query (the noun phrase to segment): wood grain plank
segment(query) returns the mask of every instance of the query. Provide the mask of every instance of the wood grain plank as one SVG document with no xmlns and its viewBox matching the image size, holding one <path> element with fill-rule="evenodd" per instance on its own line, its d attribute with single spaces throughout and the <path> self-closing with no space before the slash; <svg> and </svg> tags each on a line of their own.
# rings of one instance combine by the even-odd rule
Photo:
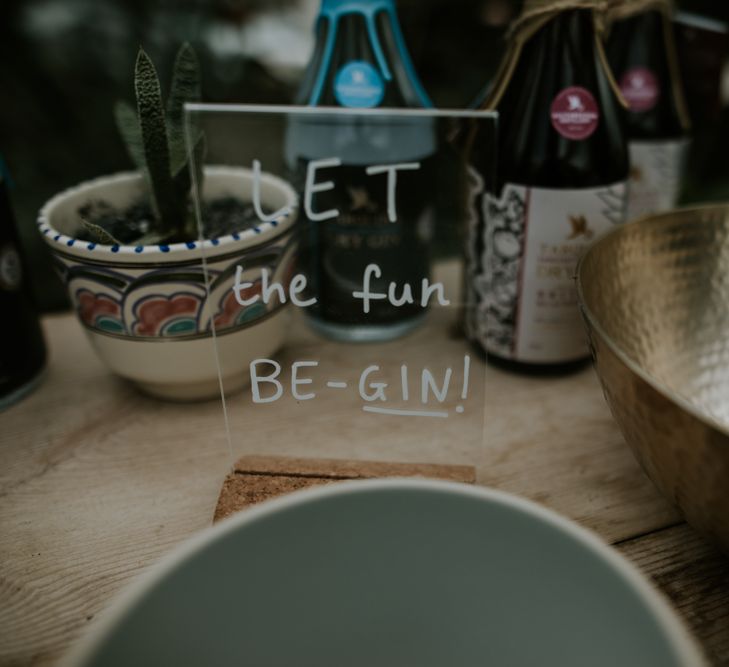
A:
<svg viewBox="0 0 729 667">
<path fill-rule="evenodd" d="M 0 415 L 0 663 L 4 665 L 51 665 L 120 588 L 185 538 L 209 524 L 222 480 L 229 466 L 220 402 L 197 405 L 194 418 L 189 420 L 189 406 L 169 404 L 147 399 L 110 376 L 95 358 L 80 327 L 72 316 L 46 318 L 45 324 L 52 360 L 45 383 L 29 399 Z"/>
<path fill-rule="evenodd" d="M 729 665 L 729 557 L 707 541 L 686 524 L 682 524 L 640 538 L 625 541 L 617 545 L 620 551 L 651 577 L 682 615 L 704 648 L 708 658 L 716 667 Z"/>
<path fill-rule="evenodd" d="M 431 423 L 392 419 L 372 419 L 358 412 L 358 395 L 339 394 L 301 403 L 288 394 L 272 404 L 254 405 L 249 392 L 232 396 L 227 405 L 235 456 L 262 454 L 295 457 L 373 459 L 382 461 L 471 465 L 477 469 L 479 483 L 526 496 L 583 523 L 611 541 L 665 527 L 679 520 L 675 511 L 658 493 L 633 458 L 611 416 L 592 368 L 568 377 L 543 379 L 512 375 L 487 366 L 460 338 L 448 336 L 446 324 L 437 322 L 398 342 L 365 349 L 317 340 L 299 320 L 294 328 L 297 339 L 278 356 L 282 369 L 279 381 L 288 388 L 291 364 L 302 359 L 319 362 L 319 367 L 306 373 L 316 389 L 325 385 L 331 369 L 336 369 L 336 378 L 356 387 L 361 370 L 376 362 L 381 370 L 377 378 L 397 387 L 399 367 L 405 359 L 411 368 L 457 366 L 465 353 L 471 353 L 473 391 L 484 405 L 483 414 L 472 410 L 432 427 Z M 453 313 L 431 313 L 432 320 L 440 316 L 452 322 Z"/>
<path fill-rule="evenodd" d="M 113 377 L 99 364 L 74 316 L 47 317 L 44 323 L 51 351 L 51 362 L 45 383 L 25 401 L 0 415 L 0 600 L 0 664 L 51 665 L 121 587 L 180 542 L 210 523 L 220 486 L 231 464 L 219 401 L 190 406 L 170 404 L 146 398 Z M 271 420 L 285 436 L 277 446 L 266 440 L 256 440 L 254 453 L 476 465 L 479 483 L 526 495 L 581 522 L 610 540 L 621 540 L 675 522 L 675 515 L 642 474 L 614 426 L 591 371 L 550 382 L 509 376 L 488 368 L 481 390 L 487 407 L 483 442 L 465 447 L 456 420 L 441 442 L 426 437 L 422 448 L 400 422 L 382 422 L 370 432 L 369 445 L 347 443 L 348 423 L 341 423 L 337 437 L 326 441 L 302 424 L 295 428 L 285 420 L 284 404 Z M 290 360 L 320 349 L 314 336 L 299 323 L 292 337 L 301 346 L 282 354 Z M 231 422 L 239 434 L 249 433 L 253 413 L 233 408 Z M 358 362 L 335 351 L 331 359 L 355 374 Z M 244 402 L 245 393 L 230 400 Z M 452 350 L 463 343 L 453 339 Z"/>
</svg>

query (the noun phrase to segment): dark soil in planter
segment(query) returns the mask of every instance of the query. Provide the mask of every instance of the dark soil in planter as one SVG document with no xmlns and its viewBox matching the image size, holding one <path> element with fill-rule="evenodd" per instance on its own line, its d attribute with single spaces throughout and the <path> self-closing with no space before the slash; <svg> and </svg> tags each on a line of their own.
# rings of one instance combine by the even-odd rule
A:
<svg viewBox="0 0 729 667">
<path fill-rule="evenodd" d="M 102 229 L 124 245 L 134 245 L 154 228 L 154 215 L 150 203 L 145 200 L 137 201 L 125 209 L 116 208 L 104 200 L 95 200 L 78 209 L 79 216 Z M 235 197 L 224 197 L 203 203 L 201 211 L 205 238 L 212 239 L 229 235 L 235 232 L 239 233 L 255 226 L 260 223 L 252 204 L 243 202 Z M 197 241 L 199 237 L 196 230 L 193 235 L 171 235 L 158 242 L 171 243 Z M 78 239 L 91 242 L 95 240 L 87 230 L 81 229 L 77 234 Z"/>
</svg>

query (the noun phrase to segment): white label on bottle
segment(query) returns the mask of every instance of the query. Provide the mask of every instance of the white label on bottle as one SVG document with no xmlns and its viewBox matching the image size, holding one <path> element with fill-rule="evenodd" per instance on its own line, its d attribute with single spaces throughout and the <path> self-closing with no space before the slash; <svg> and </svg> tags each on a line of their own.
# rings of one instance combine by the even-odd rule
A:
<svg viewBox="0 0 729 667">
<path fill-rule="evenodd" d="M 577 305 L 574 277 L 577 260 L 591 243 L 609 229 L 625 220 L 627 185 L 622 182 L 604 187 L 572 190 L 533 188 L 512 184 L 505 185 L 500 198 L 484 197 L 485 241 L 483 264 L 485 286 L 479 306 L 479 336 L 487 351 L 503 358 L 529 363 L 561 363 L 588 357 L 588 346 Z"/>
<path fill-rule="evenodd" d="M 682 139 L 669 141 L 631 141 L 629 146 L 631 165 L 628 205 L 628 219 L 633 219 L 644 215 L 666 211 L 675 208 L 680 191 L 688 140 Z"/>
<path fill-rule="evenodd" d="M 481 256 L 477 249 L 479 245 L 479 227 L 480 217 L 479 210 L 485 188 L 484 180 L 478 171 L 470 165 L 467 168 L 467 223 L 466 270 L 465 316 L 464 321 L 466 337 L 470 340 L 477 340 L 479 336 L 479 318 L 477 304 L 483 302 L 484 288 L 484 278 L 482 273 L 479 269 L 479 263 Z"/>
</svg>

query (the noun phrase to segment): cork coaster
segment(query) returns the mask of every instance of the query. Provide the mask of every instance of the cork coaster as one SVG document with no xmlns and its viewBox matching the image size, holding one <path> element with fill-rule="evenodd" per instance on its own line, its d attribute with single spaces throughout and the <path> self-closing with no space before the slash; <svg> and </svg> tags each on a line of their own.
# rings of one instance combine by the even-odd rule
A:
<svg viewBox="0 0 729 667">
<path fill-rule="evenodd" d="M 252 505 L 289 492 L 344 480 L 396 477 L 420 477 L 474 484 L 476 477 L 475 468 L 467 466 L 378 462 L 329 459 L 305 459 L 282 457 L 245 456 L 237 461 L 223 484 L 214 515 L 214 523 Z"/>
</svg>

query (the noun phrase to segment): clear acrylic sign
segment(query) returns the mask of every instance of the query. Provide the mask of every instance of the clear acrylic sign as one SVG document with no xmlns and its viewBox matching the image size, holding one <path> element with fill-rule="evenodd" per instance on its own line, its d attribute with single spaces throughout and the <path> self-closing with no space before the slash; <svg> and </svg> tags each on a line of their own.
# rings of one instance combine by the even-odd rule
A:
<svg viewBox="0 0 729 667">
<path fill-rule="evenodd" d="M 200 134 L 205 134 L 207 151 L 203 166 L 199 150 L 193 154 L 197 185 L 196 205 L 209 295 L 207 299 L 233 456 L 274 455 L 477 465 L 482 441 L 484 405 L 484 363 L 463 334 L 467 303 L 465 250 L 474 231 L 484 186 L 494 167 L 495 117 L 489 113 L 201 105 L 190 105 L 187 110 L 188 145 L 197 145 Z M 471 149 L 475 142 L 481 148 L 477 157 Z"/>
</svg>

